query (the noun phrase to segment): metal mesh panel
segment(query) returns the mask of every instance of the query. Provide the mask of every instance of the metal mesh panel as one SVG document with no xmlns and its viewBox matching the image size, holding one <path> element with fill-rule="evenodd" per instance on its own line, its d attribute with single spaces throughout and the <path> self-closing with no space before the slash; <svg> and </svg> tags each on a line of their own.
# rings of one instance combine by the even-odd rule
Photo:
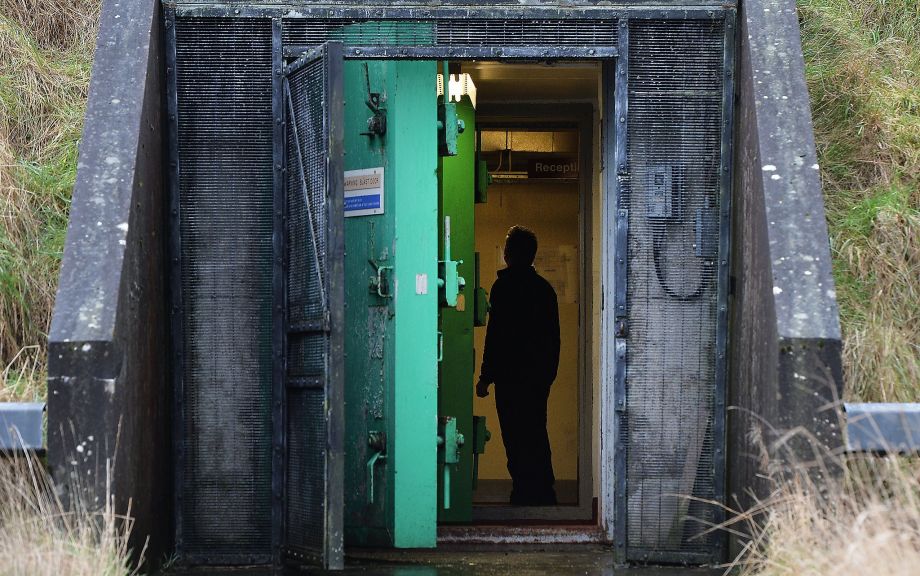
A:
<svg viewBox="0 0 920 576">
<path fill-rule="evenodd" d="M 286 467 L 286 483 L 288 487 L 286 510 L 287 537 L 289 542 L 313 549 L 319 549 L 323 542 L 325 494 L 325 453 L 311 448 L 326 444 L 325 398 L 324 389 L 289 389 L 287 398 L 288 418 L 287 440 L 289 461 Z"/>
<path fill-rule="evenodd" d="M 616 46 L 618 29 L 614 20 L 515 20 L 493 19 L 467 19 L 469 20 L 443 21 L 437 23 L 437 41 L 438 45 L 463 46 L 517 46 L 540 45 L 565 46 Z"/>
<path fill-rule="evenodd" d="M 182 403 L 185 447 L 180 515 L 183 553 L 207 557 L 270 554 L 271 516 L 271 328 L 272 196 L 271 37 L 270 20 L 245 20 L 182 18 L 176 21 L 176 49 L 181 254 L 184 360 Z"/>
<path fill-rule="evenodd" d="M 627 552 L 629 559 L 680 559 L 689 553 L 711 554 L 712 538 L 696 538 L 715 517 L 713 509 L 691 501 L 685 497 L 712 498 L 714 481 L 712 428 L 716 357 L 717 267 L 719 236 L 719 196 L 723 37 L 721 21 L 638 21 L 630 24 L 628 149 L 629 174 L 620 200 L 629 210 L 628 237 L 628 313 L 629 323 L 627 369 Z"/>
<path fill-rule="evenodd" d="M 326 155 L 327 129 L 324 112 L 326 91 L 323 59 L 316 59 L 299 70 L 289 78 L 290 105 L 296 117 L 289 123 L 287 148 L 288 160 L 288 232 L 290 239 L 288 243 L 288 288 L 289 322 L 294 326 L 308 322 L 322 322 L 325 316 L 325 287 L 327 242 L 326 169 Z"/>
<path fill-rule="evenodd" d="M 362 45 L 407 45 L 424 46 L 433 44 L 433 24 L 408 21 L 349 19 L 344 18 L 314 19 L 295 18 L 284 20 L 283 41 L 285 45 L 315 46 L 331 40 L 346 41 L 353 37 L 359 37 Z M 361 36 L 352 36 L 352 32 L 358 26 Z"/>
<path fill-rule="evenodd" d="M 615 20 L 572 20 L 552 19 L 530 20 L 480 19 L 445 19 L 428 22 L 381 20 L 371 21 L 360 19 L 297 19 L 285 20 L 283 35 L 285 45 L 317 45 L 328 40 L 349 40 L 343 27 L 361 24 L 361 45 L 389 45 L 420 46 L 436 45 L 458 47 L 481 46 L 595 46 L 617 46 L 617 26 Z"/>
<path fill-rule="evenodd" d="M 287 255 L 288 343 L 287 374 L 289 382 L 312 380 L 318 382 L 319 388 L 287 388 L 286 543 L 289 547 L 314 551 L 322 549 L 324 541 L 327 481 L 327 405 L 324 384 L 328 378 L 330 335 L 326 329 L 329 313 L 329 289 L 328 244 L 329 224 L 328 187 L 329 131 L 327 101 L 329 91 L 325 52 L 311 55 L 288 76 L 284 99 L 288 115 L 287 132 Z"/>
</svg>

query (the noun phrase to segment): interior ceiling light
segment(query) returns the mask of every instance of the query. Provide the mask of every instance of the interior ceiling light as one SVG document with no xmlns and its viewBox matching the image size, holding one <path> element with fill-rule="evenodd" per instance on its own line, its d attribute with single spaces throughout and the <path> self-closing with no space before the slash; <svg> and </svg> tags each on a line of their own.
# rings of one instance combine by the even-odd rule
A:
<svg viewBox="0 0 920 576">
<path fill-rule="evenodd" d="M 473 80 L 470 75 L 466 73 L 460 74 L 451 74 L 448 83 L 448 101 L 460 102 L 464 95 L 469 96 L 473 107 L 476 108 L 477 90 Z M 438 74 L 437 85 L 437 95 L 441 97 L 444 93 L 444 87 L 443 74 Z"/>
</svg>

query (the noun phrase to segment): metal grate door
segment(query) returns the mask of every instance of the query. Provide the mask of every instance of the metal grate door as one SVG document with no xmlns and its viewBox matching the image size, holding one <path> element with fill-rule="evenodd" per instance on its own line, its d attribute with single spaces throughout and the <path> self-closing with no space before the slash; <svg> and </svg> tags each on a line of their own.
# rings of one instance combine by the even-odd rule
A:
<svg viewBox="0 0 920 576">
<path fill-rule="evenodd" d="M 626 401 L 619 420 L 619 456 L 622 460 L 618 505 L 622 510 L 626 560 L 660 562 L 717 562 L 721 556 L 722 534 L 703 534 L 722 517 L 718 506 L 702 503 L 722 500 L 724 405 L 724 356 L 718 348 L 724 344 L 725 316 L 718 311 L 724 303 L 727 220 L 727 181 L 723 177 L 723 147 L 730 133 L 723 123 L 730 100 L 725 76 L 726 36 L 723 19 L 677 21 L 633 20 L 628 24 L 628 81 L 618 106 L 625 111 L 625 156 L 619 160 L 618 230 L 621 283 L 625 290 L 625 309 L 617 311 L 619 402 Z"/>
<path fill-rule="evenodd" d="M 342 46 L 331 42 L 308 53 L 286 68 L 281 99 L 286 113 L 286 272 L 287 344 L 285 432 L 284 545 L 288 557 L 296 560 L 317 559 L 326 567 L 341 568 L 343 561 L 343 376 L 344 271 Z"/>
</svg>

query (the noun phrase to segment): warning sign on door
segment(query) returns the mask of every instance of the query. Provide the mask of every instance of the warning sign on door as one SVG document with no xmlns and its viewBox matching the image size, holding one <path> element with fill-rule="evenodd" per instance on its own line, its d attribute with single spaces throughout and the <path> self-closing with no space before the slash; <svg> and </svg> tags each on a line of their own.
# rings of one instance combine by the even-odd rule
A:
<svg viewBox="0 0 920 576">
<path fill-rule="evenodd" d="M 348 217 L 384 214 L 384 167 L 375 168 L 347 171 L 344 175 L 344 216 Z"/>
</svg>

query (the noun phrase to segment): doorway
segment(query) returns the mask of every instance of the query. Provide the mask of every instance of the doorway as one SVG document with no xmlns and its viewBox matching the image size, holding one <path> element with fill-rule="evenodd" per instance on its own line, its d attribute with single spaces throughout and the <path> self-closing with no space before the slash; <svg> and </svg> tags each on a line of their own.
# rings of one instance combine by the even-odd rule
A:
<svg viewBox="0 0 920 576">
<path fill-rule="evenodd" d="M 476 87 L 476 148 L 480 165 L 489 173 L 490 185 L 476 197 L 474 235 L 477 261 L 477 285 L 489 291 L 498 271 L 505 267 L 502 250 L 505 235 L 511 225 L 524 225 L 536 233 L 539 244 L 534 267 L 554 287 L 559 307 L 561 344 L 559 369 L 549 397 L 547 423 L 556 483 L 557 506 L 510 506 L 511 482 L 493 395 L 473 399 L 473 413 L 484 418 L 491 436 L 477 462 L 471 502 L 473 523 L 500 524 L 528 522 L 596 522 L 597 470 L 599 439 L 595 431 L 595 381 L 600 315 L 599 291 L 591 289 L 600 282 L 600 245 L 594 246 L 594 214 L 600 214 L 600 176 L 596 169 L 600 101 L 601 67 L 592 63 L 514 64 L 491 62 L 465 62 L 452 69 Z M 482 358 L 486 328 L 485 322 L 475 324 L 473 343 L 475 363 L 464 392 L 472 397 Z"/>
</svg>

